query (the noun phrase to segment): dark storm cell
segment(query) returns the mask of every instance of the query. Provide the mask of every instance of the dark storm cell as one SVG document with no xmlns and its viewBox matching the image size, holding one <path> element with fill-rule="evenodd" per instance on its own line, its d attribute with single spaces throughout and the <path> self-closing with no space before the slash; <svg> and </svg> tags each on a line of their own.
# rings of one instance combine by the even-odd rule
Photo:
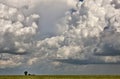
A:
<svg viewBox="0 0 120 79">
<path fill-rule="evenodd" d="M 85 0 L 78 0 L 82 2 Z"/>
<path fill-rule="evenodd" d="M 95 64 L 120 64 L 120 62 L 105 62 L 101 60 L 91 60 L 85 59 L 87 60 L 74 59 L 53 59 L 53 61 L 55 61 L 63 63 L 71 64 L 78 65 L 82 65 Z"/>
<path fill-rule="evenodd" d="M 76 12 L 78 10 L 72 9 L 71 8 L 71 13 Z"/>
<path fill-rule="evenodd" d="M 105 28 L 104 26 L 104 31 L 108 30 L 109 28 L 107 25 Z"/>
</svg>

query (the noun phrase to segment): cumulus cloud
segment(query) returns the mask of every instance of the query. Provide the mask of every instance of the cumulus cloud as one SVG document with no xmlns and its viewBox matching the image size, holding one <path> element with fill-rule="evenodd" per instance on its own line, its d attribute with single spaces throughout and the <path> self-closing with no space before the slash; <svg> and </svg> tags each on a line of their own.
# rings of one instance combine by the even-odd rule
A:
<svg viewBox="0 0 120 79">
<path fill-rule="evenodd" d="M 1 27 L 0 28 L 0 33 L 1 31 L 0 36 L 1 37 L 0 44 L 1 45 L 0 48 L 1 52 L 9 51 L 13 52 L 11 51 L 18 53 L 16 52 L 23 53 L 21 52 L 26 52 L 29 47 L 32 42 L 33 37 L 36 33 L 36 31 L 38 27 L 35 21 L 33 20 L 39 18 L 39 16 L 31 15 L 30 17 L 26 17 L 22 14 L 19 12 L 18 11 L 16 8 L 9 8 L 9 7 L 2 4 L 0 4 L 1 8 L 1 13 L 0 18 L 1 16 L 0 23 Z"/>
<path fill-rule="evenodd" d="M 1 0 L 1 2 L 5 3 L 5 4 L 10 6 L 19 8 L 25 15 L 30 15 L 34 13 L 36 13 L 40 15 L 41 17 L 40 21 L 39 22 L 39 26 L 40 26 L 39 30 L 40 30 L 41 37 L 38 35 L 39 38 L 43 38 L 47 36 L 50 36 L 48 37 L 55 35 L 60 34 L 62 34 L 60 33 L 64 31 L 59 31 L 59 27 L 58 29 L 55 25 L 57 21 L 58 20 L 62 17 L 63 17 L 66 11 L 74 7 L 75 7 L 77 0 L 58 0 L 60 1 L 56 0 L 33 0 L 35 1 L 31 0 L 20 0 L 22 1 L 16 0 L 4 0 L 6 1 Z M 57 32 L 58 30 L 59 32 L 59 33 Z"/>
<path fill-rule="evenodd" d="M 33 37 L 36 35 L 38 26 L 37 25 L 37 20 L 39 19 L 39 15 L 33 14 L 32 14 L 29 16 L 23 16 L 25 15 L 16 8 L 13 8 L 5 5 L 1 3 L 0 6 L 1 7 L 0 10 L 0 38 L 1 38 L 0 41 L 0 52 L 1 56 L 2 54 L 6 55 L 5 53 L 11 54 L 15 54 L 18 55 L 16 54 L 22 55 L 23 53 L 23 55 L 30 52 L 34 48 L 33 45 L 33 41 L 34 43 Z M 8 64 L 15 65 L 16 63 L 16 65 L 20 62 L 14 63 L 16 62 L 12 61 L 12 58 L 6 60 L 1 60 L 1 61 L 0 65 L 4 65 L 8 66 Z M 4 59 L 4 57 L 1 57 L 1 59 Z"/>
<path fill-rule="evenodd" d="M 58 32 L 53 28 L 55 28 L 54 24 L 58 18 L 64 16 L 64 12 L 75 6 L 76 1 L 72 0 L 70 1 L 66 0 L 68 1 L 61 0 L 63 1 L 51 0 L 52 1 L 43 0 L 38 0 L 32 1 L 34 0 L 29 1 L 25 0 L 17 1 L 19 0 L 4 0 L 6 1 L 0 0 L 1 4 L 0 3 L 1 8 L 0 10 L 1 16 L 0 14 L 1 31 L 0 38 L 1 36 L 0 45 L 0 50 L 1 56 L 4 55 L 6 55 L 0 59 L 5 59 L 3 58 L 7 55 L 5 54 L 13 54 L 13 56 L 16 55 L 21 55 L 20 57 L 24 57 L 22 55 L 26 55 L 33 53 L 42 51 L 45 52 L 45 49 L 48 50 L 45 46 L 45 48 L 41 50 L 41 47 L 37 47 L 43 42 L 43 45 L 47 46 L 45 42 L 49 40 L 48 44 L 50 44 L 50 47 L 47 48 L 50 48 L 55 47 L 55 49 L 57 45 L 58 44 L 54 45 L 57 41 L 57 37 L 52 37 L 54 38 L 44 40 L 39 42 L 39 38 L 44 37 L 44 36 L 47 37 L 51 35 L 51 34 L 46 35 L 45 36 L 43 32 L 48 33 L 49 29 L 51 33 L 52 32 Z M 27 62 L 30 64 L 32 64 L 33 59 L 31 59 Z M 58 41 L 62 39 L 64 39 L 60 37 L 58 37 Z M 26 57 L 22 60 L 26 59 L 30 59 Z M 56 41 L 52 43 L 49 42 L 52 41 Z M 40 15 L 42 20 L 39 19 Z M 47 53 L 49 52 L 47 51 L 46 51 Z M 6 64 L 7 66 L 7 61 Z M 58 4 L 59 2 L 59 6 Z M 57 6 L 57 10 L 56 8 Z M 35 54 L 31 54 L 33 55 Z M 3 62 L 5 61 L 1 61 Z M 23 61 L 22 63 L 24 63 Z M 37 44 L 38 43 L 40 44 Z"/>
<path fill-rule="evenodd" d="M 76 54 L 72 48 L 74 54 L 70 53 L 68 53 L 68 51 L 64 51 L 64 49 L 62 50 L 65 52 L 62 59 L 59 60 L 60 62 L 68 63 L 73 60 L 70 60 L 69 62 L 69 55 L 72 55 L 71 59 L 76 59 L 81 60 L 82 58 L 86 60 L 87 61 L 82 61 L 90 64 L 94 63 L 98 64 L 99 63 L 104 63 L 104 64 L 109 62 L 114 63 L 119 63 L 119 54 L 120 56 L 119 49 L 119 26 L 120 28 L 119 21 L 119 17 L 118 19 L 119 14 L 118 1 L 116 0 L 107 1 L 107 2 L 103 0 L 97 0 L 93 1 L 85 0 L 82 4 L 80 1 L 77 5 L 78 8 L 74 10 L 72 10 L 72 13 L 70 12 L 67 13 L 65 18 L 61 20 L 65 22 L 61 24 L 64 24 L 66 28 L 67 26 L 66 32 L 65 30 L 63 34 L 64 36 L 64 45 L 68 47 L 70 52 L 70 49 L 72 49 L 68 46 L 77 47 L 79 48 L 79 51 L 77 52 L 77 56 L 79 52 L 79 57 L 77 57 L 75 57 Z M 68 60 L 65 58 L 64 60 L 64 56 L 68 57 Z M 83 62 L 81 61 L 79 61 L 79 64 Z M 94 60 L 97 60 L 95 63 Z M 65 48 L 65 50 L 67 50 L 67 48 Z M 117 5 L 117 9 L 116 7 Z M 65 62 L 63 61 L 65 60 Z M 91 5 L 93 6 L 90 6 Z M 69 25 L 66 25 L 67 24 Z"/>
<path fill-rule="evenodd" d="M 119 50 L 120 52 L 120 43 L 119 39 L 120 29 L 119 31 L 120 26 L 119 11 L 120 13 L 119 0 L 107 0 L 109 1 L 101 0 L 85 0 L 82 2 L 77 1 L 79 0 L 59 0 L 61 1 L 55 0 L 48 0 L 50 1 L 44 0 L 34 0 L 36 1 L 30 0 L 30 3 L 26 0 L 20 0 L 22 1 L 14 0 L 0 0 L 0 1 L 5 4 L 0 4 L 1 8 L 0 9 L 0 21 L 1 25 L 0 30 L 0 52 L 1 56 L 0 61 L 1 68 L 9 67 L 13 66 L 26 65 L 32 67 L 37 65 L 39 66 L 41 65 L 43 69 L 48 69 L 49 71 L 55 67 L 59 67 L 64 66 L 64 64 L 84 65 L 89 64 L 119 64 L 120 62 L 120 56 Z M 13 60 L 15 56 L 18 61 Z M 10 57 L 6 59 L 5 60 L 6 57 Z M 9 66 L 8 64 L 13 64 Z"/>
<path fill-rule="evenodd" d="M 18 55 L 13 55 L 15 56 L 8 54 L 1 54 L 0 59 L 0 65 L 1 67 L 0 68 L 10 68 L 8 67 L 13 68 L 14 68 L 14 67 L 22 65 L 22 61 L 24 58 Z"/>
</svg>

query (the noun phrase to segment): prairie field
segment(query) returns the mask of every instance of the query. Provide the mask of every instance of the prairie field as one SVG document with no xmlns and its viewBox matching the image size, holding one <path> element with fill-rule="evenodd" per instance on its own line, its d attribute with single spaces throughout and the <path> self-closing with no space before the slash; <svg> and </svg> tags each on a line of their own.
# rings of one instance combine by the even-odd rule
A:
<svg viewBox="0 0 120 79">
<path fill-rule="evenodd" d="M 64 75 L 54 75 L 56 76 L 52 75 L 48 75 L 34 76 L 25 76 L 19 75 L 21 76 L 16 75 L 18 76 L 0 76 L 0 79 L 120 79 L 120 76 L 116 75 L 117 76 L 113 75 L 84 75 L 76 76 L 66 75 L 62 76 Z"/>
</svg>

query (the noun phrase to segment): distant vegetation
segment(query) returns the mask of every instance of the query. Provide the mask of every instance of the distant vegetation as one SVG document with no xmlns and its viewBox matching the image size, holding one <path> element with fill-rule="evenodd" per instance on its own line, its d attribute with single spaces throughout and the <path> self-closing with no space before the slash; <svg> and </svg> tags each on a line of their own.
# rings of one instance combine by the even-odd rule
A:
<svg viewBox="0 0 120 79">
<path fill-rule="evenodd" d="M 26 71 L 23 73 L 26 75 L 28 75 L 28 72 Z"/>
<path fill-rule="evenodd" d="M 26 76 L 32 76 L 36 74 L 31 74 L 29 73 L 28 75 L 28 71 L 25 71 L 24 74 Z"/>
</svg>

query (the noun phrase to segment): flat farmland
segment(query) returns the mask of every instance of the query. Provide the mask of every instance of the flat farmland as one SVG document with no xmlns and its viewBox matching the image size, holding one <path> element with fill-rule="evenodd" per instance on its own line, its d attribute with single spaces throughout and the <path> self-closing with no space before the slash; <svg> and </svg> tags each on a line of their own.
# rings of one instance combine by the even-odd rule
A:
<svg viewBox="0 0 120 79">
<path fill-rule="evenodd" d="M 80 76 L 75 75 L 71 76 L 73 75 L 40 75 L 30 76 L 26 76 L 18 75 L 20 76 L 16 75 L 12 76 L 13 75 L 9 76 L 2 76 L 1 74 L 0 79 L 120 79 L 120 76 L 118 75 L 78 75 Z"/>
</svg>

